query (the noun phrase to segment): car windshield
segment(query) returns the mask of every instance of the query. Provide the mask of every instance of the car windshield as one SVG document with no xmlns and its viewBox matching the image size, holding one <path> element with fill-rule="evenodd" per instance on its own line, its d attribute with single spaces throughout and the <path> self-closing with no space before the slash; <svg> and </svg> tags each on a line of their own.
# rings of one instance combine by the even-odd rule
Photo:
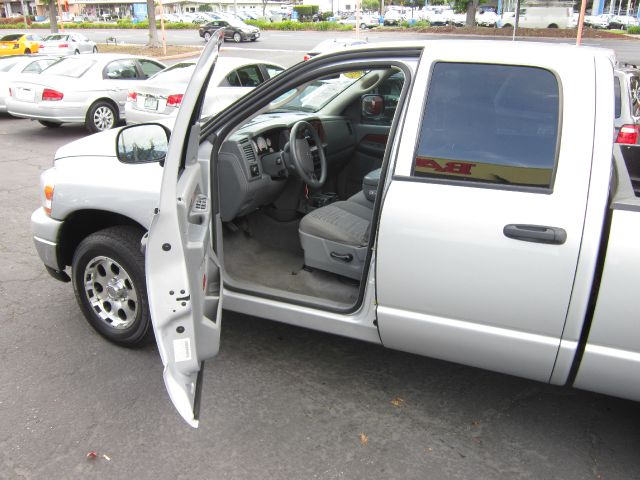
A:
<svg viewBox="0 0 640 480">
<path fill-rule="evenodd" d="M 96 62 L 95 60 L 86 58 L 78 58 L 75 55 L 74 57 L 62 59 L 43 70 L 42 75 L 57 75 L 78 78 L 88 71 Z"/>
<path fill-rule="evenodd" d="M 8 34 L 10 35 L 6 35 L 0 38 L 0 41 L 4 42 L 7 41 L 16 41 L 20 39 L 23 35 L 21 34 Z"/>
<path fill-rule="evenodd" d="M 68 40 L 68 35 L 54 34 L 55 35 L 50 35 L 46 37 L 45 37 L 44 41 L 64 41 Z"/>
<path fill-rule="evenodd" d="M 292 90 L 283 95 L 272 103 L 276 104 L 280 101 L 286 102 L 277 108 L 278 111 L 295 111 L 316 112 L 320 110 L 337 96 L 348 88 L 361 78 L 367 72 L 359 71 L 354 72 L 347 72 L 339 75 L 317 80 L 307 85 L 296 93 Z"/>
<path fill-rule="evenodd" d="M 190 62 L 182 62 L 184 63 L 179 63 L 157 73 L 151 79 L 157 80 L 160 79 L 164 82 L 171 83 L 188 83 L 195 69 L 195 64 Z"/>
</svg>

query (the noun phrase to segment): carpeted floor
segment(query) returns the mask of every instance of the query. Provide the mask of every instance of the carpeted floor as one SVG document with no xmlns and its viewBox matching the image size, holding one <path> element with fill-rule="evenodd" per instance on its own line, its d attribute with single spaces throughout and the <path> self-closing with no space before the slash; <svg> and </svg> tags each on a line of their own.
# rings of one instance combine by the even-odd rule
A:
<svg viewBox="0 0 640 480">
<path fill-rule="evenodd" d="M 309 271 L 303 270 L 304 258 L 298 237 L 298 220 L 289 222 L 279 222 L 262 213 L 258 212 L 248 216 L 237 231 L 225 228 L 223 240 L 224 266 L 227 273 L 233 278 L 240 281 L 341 303 L 348 305 L 354 304 L 358 297 L 359 285 L 353 281 L 331 273 L 318 270 Z"/>
</svg>

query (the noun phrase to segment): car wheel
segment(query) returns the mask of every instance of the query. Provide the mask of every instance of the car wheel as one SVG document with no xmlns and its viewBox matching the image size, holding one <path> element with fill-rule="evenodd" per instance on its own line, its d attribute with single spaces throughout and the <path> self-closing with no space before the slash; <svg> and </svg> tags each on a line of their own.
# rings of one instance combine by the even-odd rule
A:
<svg viewBox="0 0 640 480">
<path fill-rule="evenodd" d="M 208 42 L 209 41 L 211 37 L 211 33 L 207 32 L 204 33 L 204 38 L 205 42 Z"/>
<path fill-rule="evenodd" d="M 242 38 L 241 34 L 237 32 L 233 34 L 233 38 L 234 42 L 238 43 L 241 42 Z"/>
<path fill-rule="evenodd" d="M 558 25 L 553 23 L 549 25 L 548 26 L 547 28 L 553 29 L 557 29 L 558 27 Z"/>
<path fill-rule="evenodd" d="M 79 55 L 80 53 L 80 51 L 76 49 L 74 52 L 74 55 Z"/>
<path fill-rule="evenodd" d="M 108 340 L 122 346 L 133 347 L 145 344 L 153 337 L 147 298 L 144 267 L 144 256 L 140 250 L 140 240 L 143 234 L 141 229 L 128 226 L 116 226 L 99 231 L 85 238 L 79 245 L 74 254 L 72 264 L 72 280 L 77 301 L 83 314 L 88 322 L 97 332 Z"/>
<path fill-rule="evenodd" d="M 103 101 L 99 101 L 92 105 L 92 106 L 89 110 L 86 121 L 86 128 L 92 133 L 111 129 L 115 127 L 118 120 L 116 111 L 112 105 Z"/>
<path fill-rule="evenodd" d="M 366 29 L 367 27 L 365 23 L 362 23 L 360 26 L 361 29 Z"/>
<path fill-rule="evenodd" d="M 31 50 L 28 48 L 26 48 L 24 52 L 24 54 L 29 55 L 27 54 L 31 54 Z"/>
<path fill-rule="evenodd" d="M 98 49 L 96 45 L 95 47 L 94 45 L 92 53 L 98 53 Z"/>
<path fill-rule="evenodd" d="M 60 123 L 42 120 L 38 120 L 39 123 L 44 126 L 50 128 L 56 128 L 61 127 L 62 124 Z"/>
</svg>

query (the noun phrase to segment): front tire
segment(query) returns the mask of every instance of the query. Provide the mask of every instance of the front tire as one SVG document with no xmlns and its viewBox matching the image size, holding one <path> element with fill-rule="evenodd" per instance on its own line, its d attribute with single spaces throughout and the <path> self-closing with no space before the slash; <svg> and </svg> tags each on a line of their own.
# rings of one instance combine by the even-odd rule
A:
<svg viewBox="0 0 640 480">
<path fill-rule="evenodd" d="M 99 231 L 85 238 L 79 245 L 74 254 L 72 264 L 72 279 L 77 301 L 84 316 L 94 330 L 109 341 L 125 347 L 136 347 L 148 343 L 153 337 L 153 333 L 148 306 L 144 267 L 144 256 L 140 250 L 140 240 L 143 234 L 141 229 L 129 226 L 116 226 Z"/>
<path fill-rule="evenodd" d="M 87 115 L 85 126 L 89 132 L 94 133 L 111 129 L 117 125 L 118 117 L 116 111 L 112 105 L 104 101 L 99 101 L 91 106 Z"/>
<path fill-rule="evenodd" d="M 237 43 L 240 43 L 242 39 L 242 38 L 241 34 L 236 32 L 236 33 L 233 34 L 233 41 Z"/>
<path fill-rule="evenodd" d="M 210 38 L 211 38 L 211 34 L 209 32 L 205 32 L 203 37 L 205 42 L 209 42 Z"/>
<path fill-rule="evenodd" d="M 364 23 L 363 22 L 360 26 L 360 29 L 364 29 L 363 30 L 367 28 L 366 24 Z"/>
<path fill-rule="evenodd" d="M 48 128 L 57 128 L 61 127 L 62 124 L 60 123 L 42 120 L 38 120 L 39 123 L 44 126 Z"/>
<path fill-rule="evenodd" d="M 28 48 L 26 48 L 24 52 L 24 54 L 28 55 L 31 54 L 31 50 Z"/>
<path fill-rule="evenodd" d="M 94 45 L 92 53 L 98 53 L 98 49 L 96 45 L 95 47 Z"/>
</svg>

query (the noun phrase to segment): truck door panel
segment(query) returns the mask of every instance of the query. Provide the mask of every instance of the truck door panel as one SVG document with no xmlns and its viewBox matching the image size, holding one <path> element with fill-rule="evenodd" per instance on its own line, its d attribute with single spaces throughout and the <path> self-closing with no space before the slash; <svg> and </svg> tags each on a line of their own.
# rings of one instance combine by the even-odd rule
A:
<svg viewBox="0 0 640 480">
<path fill-rule="evenodd" d="M 548 382 L 552 372 L 568 310 L 580 249 L 588 190 L 592 145 L 582 140 L 593 134 L 594 104 L 584 100 L 595 97 L 591 84 L 579 93 L 562 88 L 563 83 L 580 78 L 561 62 L 547 61 L 548 69 L 522 65 L 515 50 L 496 52 L 494 61 L 486 50 L 475 53 L 487 63 L 474 65 L 474 53 L 462 46 L 459 50 L 440 52 L 436 46 L 422 58 L 398 150 L 394 173 L 386 192 L 380 221 L 376 271 L 378 294 L 378 327 L 385 346 Z M 514 224 L 565 230 L 565 242 L 533 241 L 505 236 L 505 227 Z M 579 101 L 581 113 L 563 107 Z"/>
</svg>

